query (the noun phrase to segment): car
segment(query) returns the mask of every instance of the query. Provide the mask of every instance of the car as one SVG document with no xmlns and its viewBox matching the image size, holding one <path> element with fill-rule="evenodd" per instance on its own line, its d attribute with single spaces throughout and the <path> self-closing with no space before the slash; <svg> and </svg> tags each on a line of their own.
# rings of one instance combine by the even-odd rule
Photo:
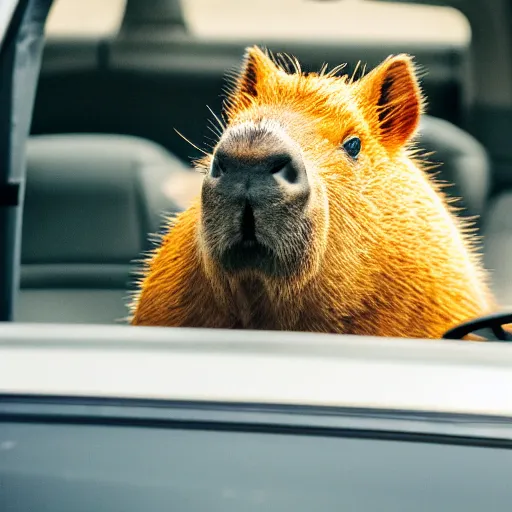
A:
<svg viewBox="0 0 512 512">
<path fill-rule="evenodd" d="M 212 510 L 285 510 L 474 511 L 506 508 L 512 499 L 509 477 L 512 467 L 512 348 L 500 327 L 512 319 L 507 311 L 446 333 L 444 340 L 390 339 L 307 333 L 134 327 L 123 324 L 135 260 L 151 246 L 147 235 L 164 229 L 161 215 L 183 211 L 199 184 L 189 162 L 190 150 L 172 131 L 172 126 L 197 142 L 206 134 L 207 103 L 218 113 L 224 72 L 239 63 L 246 41 L 196 37 L 187 29 L 179 3 L 169 0 L 127 0 L 119 32 L 81 37 L 44 37 L 44 25 L 52 0 L 2 0 L 0 7 L 0 385 L 0 511 L 5 512 Z M 424 82 L 432 107 L 422 121 L 421 140 L 425 148 L 438 152 L 446 178 L 454 181 L 470 214 L 481 214 L 482 252 L 488 266 L 495 269 L 493 288 L 505 306 L 510 293 L 508 246 L 510 239 L 510 145 L 508 141 L 512 101 L 512 78 L 510 5 L 497 0 L 454 1 L 448 5 L 465 13 L 475 37 L 440 42 L 383 41 L 268 39 L 257 41 L 298 55 L 310 69 L 326 58 L 334 63 L 347 59 L 352 70 L 358 58 L 374 63 L 395 50 L 411 52 L 430 72 Z M 462 335 L 488 327 L 492 330 L 487 343 L 460 342 Z"/>
</svg>

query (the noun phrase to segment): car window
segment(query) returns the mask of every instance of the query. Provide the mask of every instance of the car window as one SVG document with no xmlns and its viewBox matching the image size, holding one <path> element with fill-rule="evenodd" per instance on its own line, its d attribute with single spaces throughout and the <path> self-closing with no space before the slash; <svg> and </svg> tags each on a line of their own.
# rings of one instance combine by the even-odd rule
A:
<svg viewBox="0 0 512 512">
<path fill-rule="evenodd" d="M 229 38 L 268 38 L 353 41 L 372 41 L 379 40 L 403 42 L 403 41 L 465 43 L 469 40 L 469 24 L 460 12 L 450 8 L 443 7 L 361 0 L 327 1 L 301 0 L 261 0 L 257 2 L 246 0 L 184 0 L 183 4 L 187 19 L 197 36 Z"/>
<path fill-rule="evenodd" d="M 116 33 L 120 27 L 126 3 L 126 0 L 54 0 L 46 24 L 46 34 L 50 36 L 104 36 Z"/>
<path fill-rule="evenodd" d="M 372 41 L 460 44 L 468 44 L 470 39 L 470 28 L 466 18 L 456 9 L 440 6 L 432 6 L 363 0 L 316 1 L 312 0 L 261 0 L 257 2 L 250 0 L 181 0 L 186 22 L 192 34 L 200 38 L 223 39 L 271 38 L 288 39 L 298 39 L 363 42 Z M 48 35 L 98 35 L 113 34 L 119 29 L 126 0 L 56 0 L 48 21 L 47 29 Z"/>
</svg>

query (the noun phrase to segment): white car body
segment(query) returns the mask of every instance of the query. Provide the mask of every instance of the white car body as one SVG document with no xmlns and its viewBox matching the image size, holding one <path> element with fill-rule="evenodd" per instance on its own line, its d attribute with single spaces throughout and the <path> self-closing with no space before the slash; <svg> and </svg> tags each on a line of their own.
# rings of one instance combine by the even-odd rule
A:
<svg viewBox="0 0 512 512">
<path fill-rule="evenodd" d="M 512 417 L 512 346 L 506 343 L 478 343 L 442 340 L 438 341 L 386 339 L 300 333 L 150 328 L 113 326 L 12 325 L 0 327 L 0 393 L 5 395 L 72 396 L 134 398 L 196 401 L 306 405 L 470 414 Z"/>
</svg>

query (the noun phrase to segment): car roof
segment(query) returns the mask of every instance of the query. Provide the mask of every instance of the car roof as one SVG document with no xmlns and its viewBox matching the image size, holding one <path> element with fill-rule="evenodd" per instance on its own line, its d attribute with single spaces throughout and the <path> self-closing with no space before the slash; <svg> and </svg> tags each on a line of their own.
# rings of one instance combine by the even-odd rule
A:
<svg viewBox="0 0 512 512">
<path fill-rule="evenodd" d="M 304 333 L 131 327 L 127 326 L 31 325 L 9 324 L 0 329 L 0 394 L 17 395 L 98 397 L 219 402 L 369 408 L 487 415 L 512 416 L 512 346 L 506 343 L 475 343 L 469 342 L 384 339 Z"/>
</svg>

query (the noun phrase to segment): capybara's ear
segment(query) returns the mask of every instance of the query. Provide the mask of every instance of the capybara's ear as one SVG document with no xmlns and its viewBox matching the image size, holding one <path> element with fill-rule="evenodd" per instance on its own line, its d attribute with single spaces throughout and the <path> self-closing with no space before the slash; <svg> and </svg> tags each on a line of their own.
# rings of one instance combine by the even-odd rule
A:
<svg viewBox="0 0 512 512">
<path fill-rule="evenodd" d="M 357 90 L 360 97 L 362 107 L 367 114 L 373 132 L 379 135 L 382 144 L 389 150 L 393 152 L 404 146 L 411 138 L 417 130 L 423 105 L 423 99 L 412 59 L 408 55 L 400 54 L 387 59 L 356 83 Z"/>
<path fill-rule="evenodd" d="M 238 100 L 242 100 L 241 96 L 250 99 L 257 97 L 259 89 L 264 86 L 265 82 L 270 78 L 280 72 L 280 70 L 263 50 L 257 46 L 251 46 L 246 48 L 242 68 L 237 79 L 236 89 L 234 92 Z"/>
</svg>

